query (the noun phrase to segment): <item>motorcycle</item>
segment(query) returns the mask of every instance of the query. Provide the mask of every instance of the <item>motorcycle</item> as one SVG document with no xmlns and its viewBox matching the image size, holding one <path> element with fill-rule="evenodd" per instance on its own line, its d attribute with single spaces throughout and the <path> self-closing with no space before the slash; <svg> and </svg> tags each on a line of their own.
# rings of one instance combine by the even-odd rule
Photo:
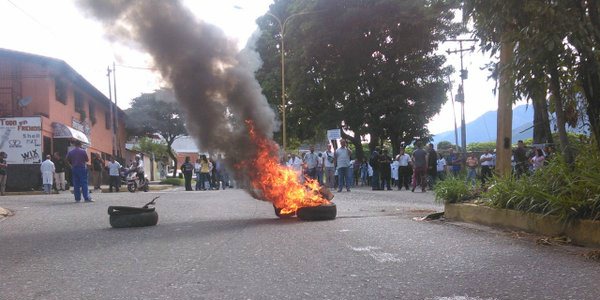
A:
<svg viewBox="0 0 600 300">
<path fill-rule="evenodd" d="M 138 189 L 147 193 L 149 189 L 148 184 L 148 179 L 144 177 L 140 179 L 138 175 L 138 171 L 134 169 L 135 170 L 130 170 L 128 175 L 127 176 L 127 188 L 129 192 L 133 193 L 137 191 Z"/>
</svg>

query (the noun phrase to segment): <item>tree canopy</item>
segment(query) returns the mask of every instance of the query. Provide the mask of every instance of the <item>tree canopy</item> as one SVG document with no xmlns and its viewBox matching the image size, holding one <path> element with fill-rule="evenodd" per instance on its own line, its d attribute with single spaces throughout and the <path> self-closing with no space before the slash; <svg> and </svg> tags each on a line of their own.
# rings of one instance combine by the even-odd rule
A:
<svg viewBox="0 0 600 300">
<path fill-rule="evenodd" d="M 177 159 L 171 147 L 174 141 L 179 137 L 186 134 L 185 123 L 176 101 L 172 92 L 167 90 L 160 90 L 153 93 L 144 94 L 132 100 L 130 108 L 125 111 L 128 117 L 127 126 L 128 133 L 131 135 L 141 137 L 158 134 L 165 140 L 167 153 L 177 166 Z"/>
<path fill-rule="evenodd" d="M 595 137 L 597 148 L 600 149 L 600 8 L 598 1 L 540 0 L 464 0 L 465 16 L 474 23 L 475 34 L 482 42 L 483 48 L 494 54 L 502 44 L 514 44 L 513 59 L 502 72 L 509 72 L 515 83 L 515 100 L 521 95 L 533 99 L 535 109 L 548 109 L 556 114 L 560 143 L 567 162 L 573 162 L 565 125 L 573 126 L 577 123 L 579 108 L 582 101 L 590 127 Z M 549 107 L 539 101 L 547 98 L 551 99 Z"/>
<path fill-rule="evenodd" d="M 275 18 L 269 14 L 277 16 L 286 25 L 283 35 L 285 45 L 287 126 L 289 134 L 304 140 L 316 135 L 316 131 L 338 128 L 353 132 L 354 136 L 344 134 L 356 147 L 359 159 L 363 156 L 360 135 L 371 135 L 371 149 L 390 140 L 395 153 L 402 143 L 406 145 L 417 139 L 429 140 L 430 136 L 426 125 L 433 116 L 438 113 L 446 99 L 447 84 L 444 80 L 453 69 L 444 66 L 445 57 L 434 52 L 442 41 L 457 34 L 462 27 L 452 21 L 458 1 L 340 0 L 299 1 L 295 0 L 279 0 L 270 6 L 269 13 L 256 21 L 263 32 L 257 44 L 257 49 L 264 63 L 256 75 L 269 101 L 281 110 L 281 87 L 280 83 L 281 35 L 280 28 Z"/>
</svg>

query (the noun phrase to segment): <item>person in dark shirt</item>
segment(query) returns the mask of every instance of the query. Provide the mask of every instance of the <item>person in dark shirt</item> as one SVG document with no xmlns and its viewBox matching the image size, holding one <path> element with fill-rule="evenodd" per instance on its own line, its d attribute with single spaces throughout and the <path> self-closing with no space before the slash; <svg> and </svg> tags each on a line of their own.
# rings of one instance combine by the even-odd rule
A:
<svg viewBox="0 0 600 300">
<path fill-rule="evenodd" d="M 528 167 L 528 161 L 527 152 L 525 148 L 524 144 L 522 140 L 519 140 L 516 148 L 513 153 L 515 162 L 515 167 L 516 177 L 518 178 L 527 173 Z"/>
<path fill-rule="evenodd" d="M 373 173 L 371 181 L 372 186 L 372 190 L 380 190 L 380 186 L 379 179 L 380 173 L 379 166 L 380 168 L 379 159 L 379 153 L 380 151 L 377 147 L 372 153 L 370 158 L 369 163 L 373 171 Z"/>
<path fill-rule="evenodd" d="M 417 185 L 420 185 L 422 192 L 426 192 L 426 184 L 427 162 L 427 152 L 422 149 L 422 145 L 419 141 L 415 144 L 417 148 L 413 153 L 413 162 L 414 176 L 415 180 L 414 180 L 412 188 L 413 193 Z"/>
<path fill-rule="evenodd" d="M 387 187 L 387 190 L 392 190 L 390 183 L 391 179 L 391 163 L 392 159 L 391 158 L 388 154 L 388 150 L 384 149 L 382 153 L 379 157 L 379 168 L 381 176 L 381 184 L 380 189 L 383 190 Z"/>
<path fill-rule="evenodd" d="M 186 191 L 193 191 L 191 184 L 192 177 L 194 170 L 194 165 L 190 163 L 190 157 L 186 155 L 185 160 L 185 161 L 180 168 L 185 180 L 185 187 Z"/>
<path fill-rule="evenodd" d="M 101 188 L 102 180 L 102 174 L 104 167 L 104 162 L 100 156 L 99 154 L 92 153 L 92 170 L 94 186 L 94 190 L 98 190 Z"/>
<path fill-rule="evenodd" d="M 59 152 L 55 152 L 53 155 L 53 159 L 52 160 L 55 166 L 55 172 L 54 176 L 55 188 L 58 191 L 65 191 L 66 186 L 65 177 L 65 163 L 64 159 L 60 156 Z"/>
<path fill-rule="evenodd" d="M 435 180 L 437 176 L 437 163 L 438 155 L 434 148 L 434 144 L 430 143 L 427 155 L 427 177 L 431 186 L 435 185 Z"/>
<path fill-rule="evenodd" d="M 72 167 L 72 180 L 74 191 L 75 202 L 80 202 L 82 194 L 85 202 L 93 202 L 93 201 L 89 194 L 88 186 L 88 182 L 87 163 L 89 160 L 88 156 L 85 150 L 82 149 L 82 143 L 79 141 L 74 141 L 75 148 L 68 152 L 66 159 Z"/>
</svg>

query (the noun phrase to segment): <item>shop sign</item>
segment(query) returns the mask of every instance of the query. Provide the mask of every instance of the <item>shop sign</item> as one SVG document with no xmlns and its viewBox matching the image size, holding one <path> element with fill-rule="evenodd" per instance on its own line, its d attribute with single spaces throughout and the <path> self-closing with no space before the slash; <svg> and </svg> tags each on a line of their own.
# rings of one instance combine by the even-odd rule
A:
<svg viewBox="0 0 600 300">
<path fill-rule="evenodd" d="M 42 129 L 40 117 L 14 117 L 10 118 L 0 118 L 0 151 L 7 153 L 7 164 L 39 164 L 42 160 Z"/>
</svg>

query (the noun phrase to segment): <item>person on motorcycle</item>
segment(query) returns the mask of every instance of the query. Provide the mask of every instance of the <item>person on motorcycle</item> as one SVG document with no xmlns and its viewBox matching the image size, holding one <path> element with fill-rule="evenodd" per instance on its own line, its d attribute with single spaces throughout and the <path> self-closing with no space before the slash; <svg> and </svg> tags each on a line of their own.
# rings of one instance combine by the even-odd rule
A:
<svg viewBox="0 0 600 300">
<path fill-rule="evenodd" d="M 130 170 L 130 172 L 138 171 L 137 172 L 137 176 L 141 187 L 143 184 L 145 179 L 144 168 L 144 163 L 139 154 L 136 154 L 135 159 Z"/>
</svg>

